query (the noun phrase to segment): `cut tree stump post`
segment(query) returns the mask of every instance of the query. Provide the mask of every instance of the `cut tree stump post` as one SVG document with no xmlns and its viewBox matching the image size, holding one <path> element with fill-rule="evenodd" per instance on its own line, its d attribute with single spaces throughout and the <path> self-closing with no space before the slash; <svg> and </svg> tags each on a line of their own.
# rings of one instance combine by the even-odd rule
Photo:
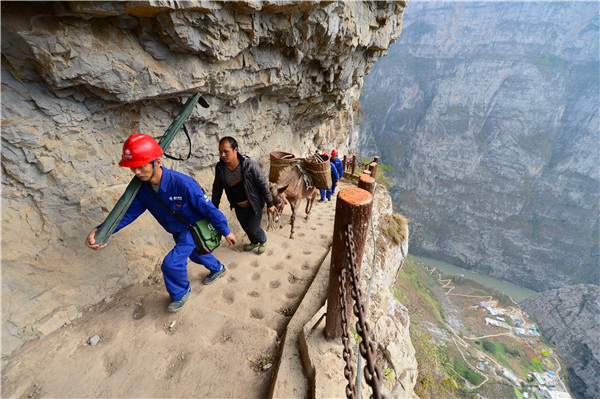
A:
<svg viewBox="0 0 600 399">
<path fill-rule="evenodd" d="M 359 276 L 372 208 L 372 195 L 367 191 L 358 187 L 349 187 L 340 191 L 337 198 L 332 247 L 332 251 L 328 292 L 328 297 L 326 315 L 326 338 L 335 339 L 342 336 L 340 287 L 338 278 L 342 270 L 349 267 L 349 263 L 347 255 L 345 229 L 348 224 L 352 224 L 355 249 L 357 274 Z M 352 304 L 350 278 L 348 277 L 344 288 L 347 300 L 346 307 L 346 320 L 352 320 Z"/>
<path fill-rule="evenodd" d="M 379 162 L 380 157 L 378 156 L 374 156 L 374 158 L 373 163 L 374 161 L 377 165 Z"/>
<path fill-rule="evenodd" d="M 356 155 L 353 155 L 352 157 L 352 161 L 351 176 L 354 176 L 356 166 L 356 162 L 357 160 Z"/>
<path fill-rule="evenodd" d="M 378 164 L 374 162 L 372 162 L 369 166 L 370 176 L 374 178 L 376 177 L 377 170 Z"/>
<path fill-rule="evenodd" d="M 366 174 L 361 174 L 359 177 L 358 187 L 363 189 L 367 191 L 373 195 L 375 187 L 375 179 L 370 176 Z"/>
<path fill-rule="evenodd" d="M 343 158 L 342 163 L 344 173 L 347 169 L 347 155 L 344 155 Z"/>
</svg>

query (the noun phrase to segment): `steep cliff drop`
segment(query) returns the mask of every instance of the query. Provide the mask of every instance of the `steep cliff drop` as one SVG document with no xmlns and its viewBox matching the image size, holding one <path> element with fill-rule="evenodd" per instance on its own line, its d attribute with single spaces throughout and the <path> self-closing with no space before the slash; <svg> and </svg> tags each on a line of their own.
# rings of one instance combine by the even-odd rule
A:
<svg viewBox="0 0 600 399">
<path fill-rule="evenodd" d="M 376 148 L 384 163 L 392 165 L 393 187 L 391 191 L 399 210 L 413 221 L 412 251 L 518 284 L 537 292 L 580 283 L 600 283 L 597 270 L 600 260 L 598 204 L 600 200 L 599 151 L 599 53 L 600 33 L 598 19 L 600 4 L 596 2 L 410 2 L 405 13 L 403 34 L 365 80 L 361 101 L 365 111 L 360 147 Z"/>
<path fill-rule="evenodd" d="M 591 399 L 600 397 L 600 287 L 593 285 L 577 285 L 540 293 L 532 296 L 521 302 L 521 306 L 538 324 L 546 338 L 558 347 L 561 358 L 568 368 L 569 376 L 569 387 L 576 396 L 581 399 Z"/>
</svg>

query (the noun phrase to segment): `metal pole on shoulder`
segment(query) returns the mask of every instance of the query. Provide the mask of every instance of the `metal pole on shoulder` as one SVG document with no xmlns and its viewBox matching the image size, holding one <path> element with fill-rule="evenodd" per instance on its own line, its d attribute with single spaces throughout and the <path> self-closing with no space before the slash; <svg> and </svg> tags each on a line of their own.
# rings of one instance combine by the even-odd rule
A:
<svg viewBox="0 0 600 399">
<path fill-rule="evenodd" d="M 95 235 L 95 243 L 102 245 L 106 243 L 127 211 L 140 188 L 143 182 L 138 178 L 134 176 L 122 195 L 105 220 L 100 226 Z M 196 93 L 188 99 L 159 142 L 160 147 L 165 151 L 170 145 L 174 138 L 193 110 L 196 103 L 200 102 L 203 107 L 208 108 L 208 103 L 202 98 L 200 93 Z"/>
</svg>

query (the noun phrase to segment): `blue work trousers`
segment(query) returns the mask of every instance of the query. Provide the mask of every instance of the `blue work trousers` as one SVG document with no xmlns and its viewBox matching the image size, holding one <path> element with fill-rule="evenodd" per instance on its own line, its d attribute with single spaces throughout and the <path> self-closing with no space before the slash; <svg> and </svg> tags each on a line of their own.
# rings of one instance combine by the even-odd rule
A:
<svg viewBox="0 0 600 399">
<path fill-rule="evenodd" d="M 320 189 L 320 195 L 322 201 L 323 199 L 324 201 L 325 197 L 329 200 L 330 200 L 335 191 L 335 185 L 333 185 L 333 187 L 327 190 L 324 190 Z"/>
<path fill-rule="evenodd" d="M 219 271 L 222 266 L 221 262 L 212 254 L 202 255 L 198 255 L 193 238 L 189 230 L 185 230 L 179 233 L 173 234 L 176 245 L 164 258 L 161 270 L 162 270 L 166 288 L 170 296 L 172 301 L 180 300 L 188 291 L 190 287 L 187 269 L 187 262 L 188 258 L 194 262 L 204 265 L 209 271 L 214 272 Z"/>
<path fill-rule="evenodd" d="M 259 213 L 255 214 L 253 209 L 251 206 L 247 207 L 243 207 L 235 206 L 235 210 L 236 216 L 241 226 L 247 235 L 252 244 L 260 243 L 264 243 L 268 240 L 266 234 L 262 228 L 261 225 L 263 211 L 261 209 Z"/>
</svg>

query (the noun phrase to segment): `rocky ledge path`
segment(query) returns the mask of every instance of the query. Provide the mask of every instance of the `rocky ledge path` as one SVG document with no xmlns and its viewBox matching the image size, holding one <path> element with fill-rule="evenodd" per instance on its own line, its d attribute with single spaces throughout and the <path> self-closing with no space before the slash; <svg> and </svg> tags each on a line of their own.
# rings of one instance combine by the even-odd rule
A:
<svg viewBox="0 0 600 399">
<path fill-rule="evenodd" d="M 237 246 L 229 247 L 224 243 L 216 251 L 216 256 L 228 266 L 227 274 L 208 287 L 201 282 L 207 272 L 202 266 L 190 262 L 188 269 L 193 291 L 186 306 L 178 313 L 167 313 L 168 300 L 160 272 L 150 276 L 145 283 L 127 288 L 88 311 L 77 321 L 54 332 L 41 341 L 29 342 L 2 363 L 2 397 L 36 398 L 99 397 L 167 397 L 264 398 L 268 396 L 271 382 L 275 377 L 280 381 L 304 379 L 299 356 L 291 356 L 297 364 L 277 367 L 278 354 L 285 336 L 286 328 L 321 266 L 329 261 L 335 209 L 335 198 L 331 202 L 315 203 L 309 220 L 305 220 L 303 207 L 296 216 L 296 239 L 290 241 L 289 206 L 285 207 L 280 231 L 268 231 L 268 249 L 263 255 L 243 252 L 243 236 Z M 307 383 L 302 381 L 292 396 L 303 397 L 308 395 Z M 93 346 L 89 340 L 98 335 L 99 341 Z M 293 375 L 276 375 L 277 369 Z"/>
</svg>

